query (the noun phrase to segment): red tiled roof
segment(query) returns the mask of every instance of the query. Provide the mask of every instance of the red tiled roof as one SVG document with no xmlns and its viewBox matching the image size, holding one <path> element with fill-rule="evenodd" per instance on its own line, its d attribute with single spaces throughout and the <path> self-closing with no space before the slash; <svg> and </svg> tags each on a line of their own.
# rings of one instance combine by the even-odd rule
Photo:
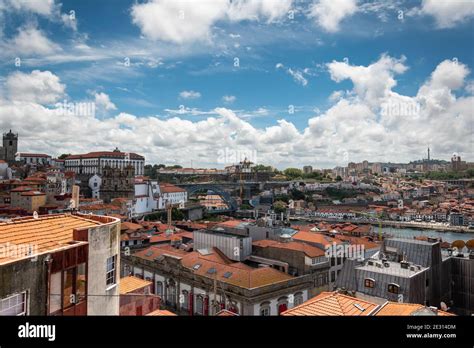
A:
<svg viewBox="0 0 474 348">
<path fill-rule="evenodd" d="M 29 191 L 21 193 L 21 196 L 41 196 L 45 195 L 45 193 L 38 191 Z"/>
<path fill-rule="evenodd" d="M 105 157 L 110 158 L 125 158 L 127 154 L 127 153 L 123 152 L 113 151 L 102 151 L 100 152 L 91 152 L 84 154 L 71 155 L 67 157 L 66 156 L 66 160 L 76 159 L 89 158 L 101 158 Z M 143 161 L 144 157 L 135 153 L 128 153 L 131 159 L 139 159 Z"/>
<path fill-rule="evenodd" d="M 389 302 L 382 306 L 382 308 L 374 315 L 379 316 L 409 316 L 422 309 L 427 308 L 423 305 L 419 304 L 403 303 L 393 302 Z M 454 316 L 454 314 L 446 312 L 441 310 L 437 310 L 437 315 L 442 316 Z"/>
<path fill-rule="evenodd" d="M 145 315 L 148 316 L 177 316 L 176 314 L 171 312 L 167 310 L 162 310 L 158 309 L 158 310 L 153 311 Z"/>
<path fill-rule="evenodd" d="M 160 189 L 161 193 L 171 193 L 182 192 L 186 192 L 186 190 L 184 189 L 171 184 L 167 184 L 167 183 L 165 184 L 160 184 Z"/>
<path fill-rule="evenodd" d="M 366 316 L 371 314 L 378 306 L 377 304 L 362 300 L 361 299 L 345 295 L 335 292 L 324 292 L 319 295 L 307 301 L 302 304 L 284 312 L 280 315 L 287 316 Z"/>
<path fill-rule="evenodd" d="M 158 256 L 168 254 L 180 258 L 183 266 L 192 270 L 194 274 L 206 277 L 212 279 L 216 278 L 219 281 L 233 285 L 249 289 L 256 288 L 292 279 L 293 277 L 276 269 L 267 267 L 261 268 L 253 268 L 244 264 L 239 262 L 227 263 L 218 253 L 213 252 L 218 255 L 201 255 L 198 251 L 188 252 L 168 246 L 153 246 L 135 253 L 134 256 L 150 260 L 155 260 Z M 208 273 L 212 268 L 214 272 Z"/>
<path fill-rule="evenodd" d="M 24 192 L 33 190 L 33 188 L 26 186 L 21 186 L 17 187 L 11 190 L 10 192 Z"/>
<path fill-rule="evenodd" d="M 50 155 L 37 153 L 19 153 L 19 156 L 24 157 L 36 157 L 47 158 L 51 157 Z"/>
<path fill-rule="evenodd" d="M 323 256 L 326 254 L 323 250 L 305 243 L 299 242 L 280 242 L 272 240 L 260 240 L 252 243 L 255 246 L 265 248 L 269 247 L 283 249 L 287 249 L 302 252 L 307 256 L 312 258 L 317 257 Z"/>
<path fill-rule="evenodd" d="M 144 280 L 140 278 L 133 276 L 128 276 L 120 279 L 119 289 L 119 293 L 122 294 L 132 293 L 137 290 L 150 286 L 153 284 L 151 281 Z"/>
<path fill-rule="evenodd" d="M 329 245 L 333 244 L 334 243 L 338 244 L 343 243 L 338 240 L 331 237 L 325 235 L 321 233 L 315 232 L 300 231 L 293 235 L 292 238 L 293 240 L 298 241 L 313 243 L 319 244 L 324 246 Z"/>
<path fill-rule="evenodd" d="M 21 219 L 15 220 L 11 223 L 0 223 L 0 244 L 10 243 L 14 245 L 35 245 L 37 248 L 36 252 L 41 253 L 51 251 L 60 248 L 71 246 L 67 243 L 73 241 L 73 230 L 79 228 L 87 228 L 96 226 L 101 224 L 95 221 L 72 215 L 46 215 L 35 219 Z M 0 264 L 27 257 L 28 256 L 17 256 L 15 257 L 0 257 Z"/>
</svg>

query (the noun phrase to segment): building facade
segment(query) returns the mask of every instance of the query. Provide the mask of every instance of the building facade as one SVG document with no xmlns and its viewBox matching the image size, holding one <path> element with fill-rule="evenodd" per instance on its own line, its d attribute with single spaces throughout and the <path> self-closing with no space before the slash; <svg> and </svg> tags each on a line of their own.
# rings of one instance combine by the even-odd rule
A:
<svg viewBox="0 0 474 348">
<path fill-rule="evenodd" d="M 270 267 L 253 268 L 239 262 L 231 262 L 216 251 L 202 254 L 197 251 L 187 252 L 168 246 L 157 247 L 153 246 L 129 256 L 122 254 L 122 276 L 133 275 L 140 278 L 152 281 L 155 285 L 155 294 L 161 297 L 163 306 L 168 309 L 180 315 L 196 315 L 203 316 L 214 315 L 223 309 L 242 315 L 277 315 L 288 309 L 300 304 L 309 298 L 310 290 L 314 285 L 310 276 L 293 277 Z"/>
<path fill-rule="evenodd" d="M 121 152 L 117 147 L 114 151 L 92 152 L 84 154 L 75 155 L 71 155 L 65 158 L 64 166 L 66 171 L 72 171 L 78 174 L 86 174 L 90 176 L 96 174 L 101 175 L 103 171 L 106 167 L 124 169 L 131 166 L 133 169 L 133 175 L 144 175 L 145 158 L 142 156 L 135 153 L 129 153 Z"/>
<path fill-rule="evenodd" d="M 0 280 L 0 315 L 119 315 L 119 278 L 118 273 L 120 262 L 119 244 L 120 236 L 120 220 L 109 217 L 90 215 L 52 215 L 36 218 L 23 218 L 0 224 Z"/>
</svg>

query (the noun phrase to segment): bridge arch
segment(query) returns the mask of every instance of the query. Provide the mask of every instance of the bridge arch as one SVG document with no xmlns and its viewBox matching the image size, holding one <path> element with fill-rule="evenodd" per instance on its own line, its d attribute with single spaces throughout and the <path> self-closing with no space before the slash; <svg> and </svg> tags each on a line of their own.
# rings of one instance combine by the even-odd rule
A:
<svg viewBox="0 0 474 348">
<path fill-rule="evenodd" d="M 220 196 L 230 209 L 218 211 L 221 212 L 230 211 L 234 211 L 238 209 L 238 204 L 236 200 L 227 192 L 222 188 L 217 185 L 209 184 L 201 184 L 197 185 L 193 185 L 187 186 L 185 188 L 188 194 L 188 197 L 200 191 L 210 191 Z"/>
</svg>

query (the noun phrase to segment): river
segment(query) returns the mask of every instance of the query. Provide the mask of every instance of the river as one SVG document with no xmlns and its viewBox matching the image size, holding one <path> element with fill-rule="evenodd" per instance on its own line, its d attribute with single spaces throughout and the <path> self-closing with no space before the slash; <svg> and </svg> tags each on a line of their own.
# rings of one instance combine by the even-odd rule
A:
<svg viewBox="0 0 474 348">
<path fill-rule="evenodd" d="M 412 238 L 416 236 L 425 236 L 441 238 L 444 241 L 448 242 L 452 242 L 456 240 L 462 240 L 466 241 L 474 238 L 474 233 L 463 233 L 447 231 L 439 231 L 431 229 L 424 229 L 426 230 L 407 228 L 382 227 L 382 233 L 389 234 L 393 236 L 405 238 Z M 303 221 L 292 221 L 292 224 L 297 225 L 302 225 L 313 224 Z M 377 226 L 373 226 L 373 231 L 378 233 L 379 227 Z"/>
</svg>

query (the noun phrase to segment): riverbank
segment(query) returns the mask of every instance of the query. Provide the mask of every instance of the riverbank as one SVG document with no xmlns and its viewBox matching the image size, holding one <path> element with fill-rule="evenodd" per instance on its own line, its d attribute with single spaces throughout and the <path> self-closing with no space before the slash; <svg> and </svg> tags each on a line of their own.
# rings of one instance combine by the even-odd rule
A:
<svg viewBox="0 0 474 348">
<path fill-rule="evenodd" d="M 438 224 L 425 223 L 413 222 L 404 222 L 383 220 L 381 223 L 383 227 L 408 228 L 412 229 L 425 230 L 434 230 L 440 232 L 448 232 L 465 233 L 474 236 L 474 229 L 469 229 L 468 227 L 460 226 L 449 226 Z M 363 219 L 334 219 L 311 217 L 301 217 L 293 216 L 289 218 L 292 221 L 300 221 L 308 223 L 325 221 L 333 223 L 341 223 L 345 222 L 357 224 L 370 224 L 376 226 L 380 226 L 380 221 L 367 220 Z"/>
</svg>

